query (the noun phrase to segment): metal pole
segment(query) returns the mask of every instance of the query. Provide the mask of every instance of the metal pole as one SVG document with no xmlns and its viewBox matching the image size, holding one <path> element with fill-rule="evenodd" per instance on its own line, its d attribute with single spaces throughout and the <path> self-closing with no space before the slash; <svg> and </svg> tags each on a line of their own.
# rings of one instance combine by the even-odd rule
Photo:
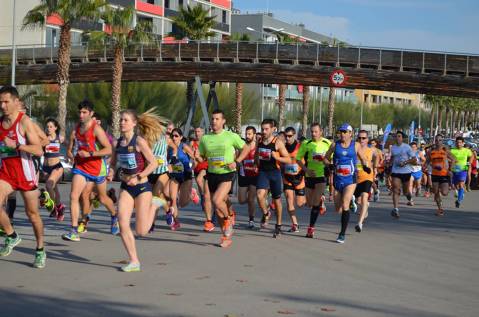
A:
<svg viewBox="0 0 479 317">
<path fill-rule="evenodd" d="M 360 130 L 362 129 L 363 123 L 363 109 L 364 103 L 361 103 L 361 107 L 360 120 Z"/>
<path fill-rule="evenodd" d="M 16 23 L 15 19 L 16 13 L 15 15 L 16 7 L 16 0 L 13 0 L 13 16 L 12 21 L 13 19 L 12 30 L 12 60 L 11 79 L 11 85 L 15 87 L 16 67 L 16 40 L 15 36 L 16 30 Z"/>
<path fill-rule="evenodd" d="M 315 87 L 314 93 L 313 106 L 313 118 L 312 122 L 316 122 L 315 117 L 315 111 L 317 99 L 317 95 L 318 87 Z"/>
<path fill-rule="evenodd" d="M 265 99 L 264 92 L 264 84 L 261 84 L 261 121 L 263 121 L 264 117 L 264 97 Z"/>
<path fill-rule="evenodd" d="M 322 111 L 323 95 L 323 90 L 321 86 L 320 88 L 320 103 L 319 118 L 319 122 L 321 126 L 322 124 Z"/>
</svg>

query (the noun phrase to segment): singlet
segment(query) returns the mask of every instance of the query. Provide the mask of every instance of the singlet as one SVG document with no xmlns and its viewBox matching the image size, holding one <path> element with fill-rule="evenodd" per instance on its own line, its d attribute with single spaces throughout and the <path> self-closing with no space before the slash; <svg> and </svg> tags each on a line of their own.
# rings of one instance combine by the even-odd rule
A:
<svg viewBox="0 0 479 317">
<path fill-rule="evenodd" d="M 20 121 L 24 114 L 20 112 L 10 128 L 6 129 L 3 126 L 4 117 L 1 117 L 0 122 L 0 163 L 1 165 L 0 170 L 3 174 L 6 170 L 8 174 L 15 175 L 16 181 L 28 183 L 29 186 L 36 186 L 38 182 L 34 165 L 32 160 L 32 156 L 28 153 L 14 149 L 5 146 L 4 140 L 7 136 L 11 139 L 22 145 L 27 144 L 27 140 L 20 130 Z"/>
<path fill-rule="evenodd" d="M 58 135 L 57 134 L 54 140 L 50 140 L 50 143 L 44 147 L 44 157 L 48 159 L 49 158 L 54 158 L 62 156 L 60 152 L 61 146 L 60 136 Z"/>
<path fill-rule="evenodd" d="M 422 163 L 420 155 L 420 151 L 419 150 L 415 150 L 417 151 L 413 152 L 416 159 L 417 160 L 416 164 L 412 165 L 411 164 L 411 169 L 413 173 L 418 172 L 422 170 Z"/>
<path fill-rule="evenodd" d="M 407 143 L 403 143 L 400 145 L 392 145 L 391 150 L 391 157 L 393 161 L 392 173 L 402 174 L 406 174 L 411 173 L 412 170 L 410 164 L 406 164 L 405 166 L 401 166 L 402 163 L 414 157 L 411 147 Z"/>
<path fill-rule="evenodd" d="M 453 167 L 453 172 L 458 172 L 467 171 L 469 168 L 469 158 L 473 155 L 471 150 L 464 147 L 460 149 L 456 148 L 451 149 L 451 153 L 454 157 L 456 159 L 456 163 Z"/>
<path fill-rule="evenodd" d="M 129 143 L 125 146 L 121 145 L 124 138 L 120 137 L 117 141 L 116 154 L 120 167 L 122 173 L 127 175 L 131 175 L 141 173 L 145 168 L 145 161 L 144 157 L 142 153 L 137 151 L 137 136 L 135 133 Z"/>
<path fill-rule="evenodd" d="M 242 162 L 240 165 L 239 175 L 245 177 L 254 177 L 258 176 L 258 169 L 256 165 L 255 164 L 255 158 L 256 146 L 249 151 L 247 156 L 246 157 Z"/>
<path fill-rule="evenodd" d="M 357 164 L 357 154 L 355 148 L 355 142 L 351 141 L 350 147 L 346 148 L 342 146 L 340 141 L 336 141 L 333 159 L 335 167 L 335 177 L 352 177 L 355 173 L 355 167 Z"/>
<path fill-rule="evenodd" d="M 285 144 L 285 146 L 292 160 L 292 163 L 290 163 L 282 164 L 283 172 L 286 175 L 297 175 L 301 172 L 301 168 L 296 162 L 296 157 L 298 152 L 301 145 L 298 141 L 296 141 L 292 144 Z"/>
<path fill-rule="evenodd" d="M 369 174 L 363 170 L 363 168 L 362 164 L 358 158 L 357 161 L 357 166 L 356 164 L 357 170 L 357 175 L 358 177 L 356 182 L 361 183 L 365 181 L 369 181 L 373 182 L 374 180 L 374 173 L 371 171 Z M 368 163 L 368 167 L 372 169 L 372 163 L 374 150 L 368 147 L 367 147 L 363 149 L 363 154 L 365 157 Z"/>
<path fill-rule="evenodd" d="M 161 136 L 159 140 L 153 145 L 152 151 L 155 158 L 157 160 L 158 166 L 154 171 L 153 174 L 162 174 L 167 172 L 168 170 L 168 162 L 167 158 L 168 144 L 166 136 Z"/>
<path fill-rule="evenodd" d="M 94 135 L 94 130 L 97 124 L 96 121 L 92 120 L 92 123 L 89 129 L 82 134 L 81 132 L 80 125 L 77 125 L 75 132 L 75 142 L 77 151 L 81 151 L 81 150 L 89 152 L 95 151 L 99 148 L 96 144 L 96 138 Z M 90 175 L 95 176 L 99 176 L 104 174 L 104 170 L 106 167 L 101 157 L 88 157 L 82 158 L 77 154 L 75 158 L 75 168 L 76 168 Z"/>
<path fill-rule="evenodd" d="M 448 161 L 446 149 L 442 148 L 438 150 L 436 149 L 431 149 L 430 154 L 430 162 L 432 169 L 432 175 L 437 176 L 447 176 L 448 174 Z"/>
<path fill-rule="evenodd" d="M 172 174 L 182 174 L 186 172 L 190 172 L 191 170 L 190 163 L 190 159 L 189 157 L 183 150 L 184 143 L 180 143 L 178 147 L 176 156 L 173 155 L 173 150 L 172 148 L 168 148 L 168 160 L 169 162 L 172 166 Z"/>
<path fill-rule="evenodd" d="M 305 140 L 301 145 L 296 156 L 296 160 L 300 160 L 304 159 L 308 168 L 314 170 L 316 177 L 324 177 L 324 172 L 325 166 L 324 161 L 324 157 L 331 145 L 331 141 L 322 137 L 319 141 L 309 140 Z"/>
<path fill-rule="evenodd" d="M 275 136 L 272 141 L 268 144 L 266 145 L 262 142 L 258 145 L 259 167 L 260 170 L 268 171 L 277 170 L 279 169 L 277 161 L 274 159 L 272 153 L 276 151 L 276 142 L 277 138 Z"/>
<path fill-rule="evenodd" d="M 206 161 L 204 161 L 197 164 L 194 169 L 195 174 L 198 174 L 200 171 L 205 170 L 208 168 L 208 162 Z M 194 151 L 199 151 L 199 142 L 195 140 L 191 142 L 191 144 Z"/>
<path fill-rule="evenodd" d="M 208 173 L 215 174 L 227 174 L 236 172 L 236 169 L 230 169 L 229 164 L 235 161 L 235 150 L 240 150 L 244 147 L 245 143 L 238 134 L 224 130 L 219 133 L 212 133 L 204 135 L 200 140 L 199 149 L 200 155 L 208 160 Z"/>
</svg>

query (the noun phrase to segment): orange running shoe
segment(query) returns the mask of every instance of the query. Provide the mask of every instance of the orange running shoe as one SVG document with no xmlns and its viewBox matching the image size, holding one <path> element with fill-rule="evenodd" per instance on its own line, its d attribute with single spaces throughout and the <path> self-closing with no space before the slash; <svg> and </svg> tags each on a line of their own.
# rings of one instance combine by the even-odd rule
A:
<svg viewBox="0 0 479 317">
<path fill-rule="evenodd" d="M 235 226 L 236 218 L 236 214 L 234 210 L 232 210 L 232 215 L 230 215 L 231 222 L 232 226 Z"/>
<path fill-rule="evenodd" d="M 210 232 L 214 230 L 215 228 L 214 224 L 210 221 L 205 221 L 204 226 L 204 231 L 206 232 Z"/>
<path fill-rule="evenodd" d="M 231 238 L 225 237 L 223 236 L 221 239 L 221 241 L 219 245 L 219 246 L 223 248 L 227 248 L 231 246 L 232 245 L 232 241 Z"/>
<path fill-rule="evenodd" d="M 441 209 L 438 209 L 435 214 L 437 215 L 435 216 L 443 216 L 444 215 L 444 211 L 441 207 Z"/>
<path fill-rule="evenodd" d="M 325 199 L 324 195 L 321 196 L 320 207 L 319 212 L 322 217 L 326 212 Z"/>
<path fill-rule="evenodd" d="M 233 233 L 233 229 L 231 220 L 229 219 L 225 219 L 223 225 L 222 229 L 223 231 L 224 236 L 229 238 L 231 237 Z"/>
<path fill-rule="evenodd" d="M 198 205 L 200 201 L 200 198 L 195 188 L 192 188 L 191 190 L 191 194 L 190 198 L 192 202 L 196 205 Z"/>
</svg>

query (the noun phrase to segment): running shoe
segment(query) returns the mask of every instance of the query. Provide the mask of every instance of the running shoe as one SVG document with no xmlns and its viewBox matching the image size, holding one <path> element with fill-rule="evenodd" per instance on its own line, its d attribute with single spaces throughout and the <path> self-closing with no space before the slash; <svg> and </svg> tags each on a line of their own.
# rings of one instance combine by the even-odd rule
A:
<svg viewBox="0 0 479 317">
<path fill-rule="evenodd" d="M 45 207 L 45 197 L 44 193 L 47 191 L 44 189 L 40 189 L 39 202 L 40 207 Z"/>
<path fill-rule="evenodd" d="M 193 188 L 191 189 L 191 193 L 190 197 L 192 202 L 196 205 L 198 205 L 200 202 L 200 198 L 195 188 Z"/>
<path fill-rule="evenodd" d="M 374 193 L 373 200 L 374 202 L 378 202 L 379 200 L 380 191 L 378 190 Z"/>
<path fill-rule="evenodd" d="M 170 227 L 171 230 L 174 231 L 178 230 L 181 226 L 179 221 L 176 218 L 173 223 Z"/>
<path fill-rule="evenodd" d="M 115 205 L 117 202 L 116 192 L 114 188 L 110 188 L 107 193 L 107 196 L 112 200 Z"/>
<path fill-rule="evenodd" d="M 130 273 L 131 272 L 139 272 L 141 271 L 141 267 L 140 263 L 130 263 L 125 266 L 121 267 L 121 270 L 124 272 Z"/>
<path fill-rule="evenodd" d="M 357 232 L 359 233 L 362 232 L 362 227 L 363 225 L 359 223 L 355 226 L 356 233 Z"/>
<path fill-rule="evenodd" d="M 3 228 L 0 228 L 0 237 L 2 237 L 6 235 L 6 234 Z"/>
<path fill-rule="evenodd" d="M 455 203 L 456 208 L 460 208 L 460 204 L 461 204 L 459 200 L 456 200 Z"/>
<path fill-rule="evenodd" d="M 299 225 L 297 224 L 292 224 L 291 228 L 287 231 L 291 233 L 296 233 L 300 231 L 299 229 Z"/>
<path fill-rule="evenodd" d="M 203 230 L 206 232 L 212 232 L 215 228 L 214 224 L 210 221 L 205 221 Z"/>
<path fill-rule="evenodd" d="M 408 200 L 407 205 L 410 206 L 414 206 L 414 201 L 411 199 L 412 200 Z"/>
<path fill-rule="evenodd" d="M 282 234 L 281 225 L 275 225 L 275 229 L 273 233 L 273 238 L 279 238 Z"/>
<path fill-rule="evenodd" d="M 275 209 L 276 211 L 276 208 L 274 202 L 275 201 L 271 201 L 269 205 L 269 208 L 274 211 Z"/>
<path fill-rule="evenodd" d="M 232 242 L 231 238 L 226 237 L 222 236 L 224 237 L 221 237 L 221 241 L 219 245 L 219 246 L 223 248 L 227 248 L 231 246 Z"/>
<path fill-rule="evenodd" d="M 454 197 L 457 198 L 458 198 L 458 190 L 456 190 L 458 189 L 454 190 Z"/>
<path fill-rule="evenodd" d="M 326 212 L 325 199 L 324 195 L 322 195 L 321 198 L 320 203 L 320 207 L 319 212 L 322 217 Z"/>
<path fill-rule="evenodd" d="M 45 250 L 39 251 L 37 250 L 35 254 L 35 257 L 33 265 L 34 268 L 44 268 L 46 263 L 46 254 Z"/>
<path fill-rule="evenodd" d="M 337 243 L 343 244 L 345 241 L 345 235 L 339 234 L 337 239 L 336 240 Z"/>
<path fill-rule="evenodd" d="M 236 223 L 236 213 L 233 209 L 232 211 L 232 214 L 230 216 L 232 226 L 234 227 Z"/>
<path fill-rule="evenodd" d="M 117 216 L 111 216 L 111 234 L 114 235 L 118 235 L 120 232 L 119 224 Z"/>
<path fill-rule="evenodd" d="M 81 221 L 78 226 L 78 229 L 77 230 L 79 234 L 83 234 L 87 232 L 88 232 L 87 229 L 87 223 L 85 221 Z"/>
<path fill-rule="evenodd" d="M 166 200 L 162 198 L 157 196 L 153 196 L 152 200 L 152 204 L 156 206 L 158 208 L 160 208 L 166 205 Z"/>
<path fill-rule="evenodd" d="M 444 214 L 444 210 L 441 208 L 440 208 L 436 211 L 435 215 L 438 216 L 443 216 Z"/>
<path fill-rule="evenodd" d="M 155 223 L 154 221 L 148 232 L 150 234 L 154 232 L 155 228 Z"/>
<path fill-rule="evenodd" d="M 64 240 L 78 242 L 80 241 L 80 237 L 78 233 L 72 230 L 71 231 L 67 233 L 62 235 L 62 239 Z"/>
<path fill-rule="evenodd" d="M 399 210 L 398 208 L 394 208 L 391 212 L 391 216 L 397 219 L 399 219 L 400 215 L 399 214 Z"/>
<path fill-rule="evenodd" d="M 0 256 L 5 256 L 5 257 L 11 254 L 12 251 L 22 240 L 18 234 L 16 238 L 12 238 L 7 236 L 5 240 L 4 245 L 0 250 Z"/>
<path fill-rule="evenodd" d="M 306 237 L 309 238 L 314 238 L 315 228 L 316 227 L 308 227 Z"/>
<path fill-rule="evenodd" d="M 471 190 L 470 185 L 466 184 L 466 189 L 465 187 L 466 191 L 466 192 L 470 192 Z"/>
<path fill-rule="evenodd" d="M 331 192 L 329 195 L 328 201 L 329 199 L 329 202 L 332 202 L 333 200 L 333 195 Z"/>
<path fill-rule="evenodd" d="M 230 239 L 233 234 L 233 228 L 232 224 L 231 219 L 225 219 L 223 222 L 223 228 L 222 226 L 224 236 Z"/>
<path fill-rule="evenodd" d="M 268 211 L 266 214 L 263 214 L 261 222 L 261 228 L 263 229 L 267 228 L 268 224 L 268 221 L 271 216 L 271 212 Z"/>
<path fill-rule="evenodd" d="M 172 207 L 170 207 L 166 214 L 166 222 L 168 226 L 172 226 L 174 221 L 172 210 Z"/>
<path fill-rule="evenodd" d="M 350 209 L 353 213 L 357 213 L 358 207 L 355 200 L 355 199 L 354 195 L 353 198 L 352 197 L 350 205 Z"/>
<path fill-rule="evenodd" d="M 424 196 L 425 198 L 429 198 L 430 196 L 430 192 L 429 191 L 425 191 Z"/>
<path fill-rule="evenodd" d="M 51 198 L 48 192 L 46 191 L 45 190 L 43 194 L 45 198 L 44 203 L 44 205 L 47 210 L 51 212 L 54 212 L 55 208 L 55 203 Z"/>
<path fill-rule="evenodd" d="M 255 222 L 250 220 L 248 223 L 248 229 L 252 230 L 255 229 Z"/>
<path fill-rule="evenodd" d="M 65 206 L 61 203 L 55 207 L 56 215 L 56 217 L 57 221 L 62 222 L 64 220 L 64 216 Z"/>
</svg>

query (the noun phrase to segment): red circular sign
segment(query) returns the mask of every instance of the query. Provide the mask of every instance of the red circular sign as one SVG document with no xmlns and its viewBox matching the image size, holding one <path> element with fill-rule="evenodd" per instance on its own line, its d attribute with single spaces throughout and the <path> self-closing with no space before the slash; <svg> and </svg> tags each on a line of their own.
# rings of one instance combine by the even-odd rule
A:
<svg viewBox="0 0 479 317">
<path fill-rule="evenodd" d="M 346 73 L 342 70 L 334 70 L 336 71 L 332 72 L 329 79 L 330 79 L 330 83 L 334 86 L 341 86 L 345 85 L 347 77 L 346 78 Z"/>
</svg>

